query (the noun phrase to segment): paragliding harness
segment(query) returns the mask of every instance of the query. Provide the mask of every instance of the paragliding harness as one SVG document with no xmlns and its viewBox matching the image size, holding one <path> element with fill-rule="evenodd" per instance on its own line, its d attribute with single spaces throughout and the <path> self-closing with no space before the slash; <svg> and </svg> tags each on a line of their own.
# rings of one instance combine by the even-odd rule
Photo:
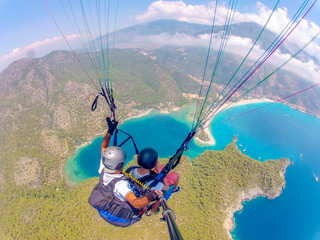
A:
<svg viewBox="0 0 320 240">
<path fill-rule="evenodd" d="M 132 166 L 127 169 L 123 174 L 127 175 L 129 178 L 129 180 L 134 188 L 134 190 L 137 196 L 144 196 L 151 188 L 156 186 L 159 182 L 162 182 L 169 172 L 177 166 L 180 162 L 182 155 L 185 150 L 187 150 L 189 141 L 193 138 L 197 131 L 193 130 L 188 134 L 188 135 L 182 144 L 173 157 L 170 158 L 169 161 L 161 171 L 159 174 L 151 170 L 147 175 L 141 177 L 141 178 L 137 179 L 130 174 L 130 172 L 134 169 L 136 169 L 140 167 L 138 166 Z M 137 155 L 138 153 L 137 148 L 133 139 L 132 136 L 128 135 L 130 136 L 120 145 L 122 145 L 131 138 L 135 147 Z M 165 194 L 165 199 L 168 200 L 168 199 L 172 193 L 173 189 L 173 186 L 172 189 L 168 191 L 168 194 Z M 145 185 L 149 182 L 151 182 L 151 184 Z"/>
<path fill-rule="evenodd" d="M 106 185 L 103 184 L 103 176 L 105 172 L 103 171 L 100 176 L 99 182 L 92 191 L 88 201 L 90 205 L 97 209 L 101 217 L 112 225 L 120 227 L 127 227 L 141 220 L 140 210 L 134 208 L 127 202 L 121 200 L 117 197 L 113 193 L 115 185 L 117 182 L 128 179 L 126 175 L 119 178 L 114 179 Z"/>
<path fill-rule="evenodd" d="M 150 188 L 149 186 L 146 186 L 147 183 L 156 179 L 157 175 L 157 173 L 151 170 L 148 174 L 137 179 L 135 178 L 130 174 L 133 169 L 137 169 L 141 167 L 138 166 L 131 166 L 126 170 L 124 174 L 128 176 L 129 176 L 129 180 L 133 186 L 134 188 L 134 192 L 135 192 L 137 196 L 143 196 L 147 193 Z"/>
<path fill-rule="evenodd" d="M 153 181 L 149 186 L 151 188 L 155 186 L 165 178 L 169 172 L 173 169 L 180 163 L 181 157 L 184 151 L 187 150 L 189 141 L 193 138 L 196 133 L 196 129 L 195 128 L 191 130 L 191 131 L 186 138 L 180 147 L 176 152 L 174 156 L 169 159 L 169 161 L 162 170 L 156 177 Z M 99 78 L 99 82 L 101 87 L 101 91 L 96 97 L 91 108 L 93 112 L 96 109 L 99 95 L 103 96 L 105 99 L 110 108 L 110 110 L 113 116 L 115 122 L 115 114 L 116 106 L 114 102 L 113 91 L 111 87 L 107 87 L 106 82 L 104 88 L 103 86 L 100 79 Z M 117 128 L 114 135 L 114 139 L 113 146 L 118 146 L 120 147 L 124 145 L 127 141 L 131 139 L 134 147 L 135 149 L 136 154 L 139 154 L 139 151 L 134 140 L 132 136 L 124 131 Z M 118 135 L 119 131 L 123 133 L 128 136 L 122 143 L 118 145 Z M 144 184 L 141 180 L 137 180 L 143 183 Z M 131 169 L 127 174 L 132 170 L 133 169 Z M 132 179 L 134 178 L 129 177 Z M 129 176 L 131 176 L 130 173 Z"/>
</svg>

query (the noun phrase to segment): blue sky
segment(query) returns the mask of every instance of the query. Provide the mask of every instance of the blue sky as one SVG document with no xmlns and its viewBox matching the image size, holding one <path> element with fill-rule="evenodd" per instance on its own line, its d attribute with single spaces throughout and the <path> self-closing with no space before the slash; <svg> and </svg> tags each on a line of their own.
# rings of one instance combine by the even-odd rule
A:
<svg viewBox="0 0 320 240">
<path fill-rule="evenodd" d="M 55 49 L 68 49 L 67 44 L 61 39 L 61 35 L 50 16 L 47 10 L 43 0 L 0 0 L 0 21 L 1 25 L 0 32 L 0 71 L 17 59 L 29 56 L 34 57 L 41 57 Z M 210 23 L 212 16 L 212 7 L 214 3 L 211 1 L 198 1 L 194 0 L 182 1 L 164 1 L 142 0 L 137 1 L 129 0 L 119 0 L 119 6 L 117 22 L 117 28 L 121 28 L 143 22 L 151 21 L 162 18 L 169 18 L 199 23 Z M 237 10 L 235 21 L 244 21 L 248 20 L 257 22 L 263 24 L 264 20 L 263 16 L 264 12 L 273 8 L 277 1 L 264 0 L 259 2 L 251 0 L 239 0 Z M 320 23 L 320 17 L 317 16 L 320 10 L 320 5 L 318 1 L 306 18 L 307 22 L 296 38 L 297 41 L 303 42 L 303 35 L 306 39 L 313 35 L 315 31 L 319 29 Z M 276 31 L 278 26 L 286 19 L 292 16 L 302 3 L 304 1 L 281 0 L 277 14 L 271 27 Z M 66 36 L 71 36 L 73 31 L 65 21 L 65 15 L 61 7 L 61 2 L 67 5 L 68 0 L 45 0 Z M 320 59 L 320 50 L 319 45 L 313 47 L 315 55 Z M 221 6 L 228 4 L 223 1 L 218 1 Z M 114 4 L 115 0 L 111 0 L 111 6 Z M 70 0 L 77 3 L 80 0 Z M 115 7 L 111 7 L 111 11 L 114 11 Z M 89 0 L 82 0 L 86 2 Z"/>
</svg>

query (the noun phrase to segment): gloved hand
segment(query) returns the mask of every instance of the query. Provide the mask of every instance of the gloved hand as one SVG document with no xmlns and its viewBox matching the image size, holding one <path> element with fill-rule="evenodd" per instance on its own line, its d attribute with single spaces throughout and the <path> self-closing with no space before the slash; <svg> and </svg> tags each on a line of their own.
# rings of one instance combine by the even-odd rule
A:
<svg viewBox="0 0 320 240">
<path fill-rule="evenodd" d="M 145 195 L 148 199 L 149 202 L 151 202 L 159 200 L 159 195 L 155 192 L 157 191 L 151 191 L 149 192 Z"/>
<path fill-rule="evenodd" d="M 112 136 L 114 132 L 117 127 L 118 123 L 117 121 L 109 119 L 111 118 L 107 116 L 106 119 L 108 126 L 108 134 L 109 132 Z"/>
</svg>

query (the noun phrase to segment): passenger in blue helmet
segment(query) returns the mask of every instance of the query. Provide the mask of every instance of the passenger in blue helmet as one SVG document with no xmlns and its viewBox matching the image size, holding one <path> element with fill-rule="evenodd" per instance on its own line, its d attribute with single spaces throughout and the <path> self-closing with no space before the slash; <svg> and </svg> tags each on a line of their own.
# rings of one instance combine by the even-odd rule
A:
<svg viewBox="0 0 320 240">
<path fill-rule="evenodd" d="M 159 200 L 157 191 L 150 191 L 145 196 L 137 197 L 133 192 L 130 183 L 127 178 L 122 172 L 126 156 L 124 150 L 119 147 L 115 146 L 108 147 L 113 133 L 117 126 L 117 122 L 113 121 L 107 116 L 108 131 L 103 140 L 101 147 L 101 158 L 102 168 L 100 168 L 100 178 L 98 183 L 93 190 L 89 198 L 89 204 L 98 210 L 101 217 L 108 222 L 113 225 L 121 227 L 127 227 L 141 220 L 142 214 L 142 210 L 152 202 Z"/>
<path fill-rule="evenodd" d="M 126 172 L 131 174 L 135 178 L 147 186 L 151 184 L 151 183 L 161 171 L 163 167 L 158 160 L 158 153 L 154 148 L 149 147 L 142 149 L 139 153 L 137 157 L 137 161 L 139 166 L 134 166 L 127 169 Z M 174 172 L 171 172 L 164 178 L 163 182 L 159 182 L 156 186 L 152 187 L 151 190 L 157 190 L 162 191 L 168 190 L 173 185 L 173 192 L 179 191 L 178 183 L 179 177 L 178 173 Z M 148 216 L 155 214 L 159 211 L 158 206 L 159 208 L 159 203 L 157 203 L 152 205 L 152 207 L 146 213 L 147 217 Z"/>
<path fill-rule="evenodd" d="M 142 149 L 139 153 L 137 157 L 137 161 L 139 166 L 145 169 L 149 169 L 149 170 L 153 169 L 156 165 L 158 161 L 158 155 L 157 151 L 153 148 L 149 147 Z"/>
</svg>

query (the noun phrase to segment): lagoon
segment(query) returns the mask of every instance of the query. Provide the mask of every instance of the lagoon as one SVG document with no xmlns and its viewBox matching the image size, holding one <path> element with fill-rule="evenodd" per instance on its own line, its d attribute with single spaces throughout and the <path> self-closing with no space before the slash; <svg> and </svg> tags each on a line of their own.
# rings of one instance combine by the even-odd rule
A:
<svg viewBox="0 0 320 240">
<path fill-rule="evenodd" d="M 234 134 L 238 137 L 237 145 L 242 152 L 257 160 L 264 161 L 268 159 L 277 159 L 281 157 L 288 157 L 295 164 L 289 166 L 286 175 L 286 187 L 280 197 L 270 200 L 260 197 L 254 200 L 244 203 L 244 209 L 235 214 L 236 227 L 232 233 L 233 238 L 237 240 L 258 239 L 295 239 L 320 240 L 320 182 L 316 182 L 316 176 L 320 176 L 320 150 L 319 146 L 320 138 L 320 119 L 290 108 L 280 103 L 276 103 L 266 108 L 226 122 L 212 126 L 211 131 L 216 141 L 216 146 L 200 146 L 192 140 L 189 145 L 189 157 L 193 158 L 208 149 L 215 150 L 221 150 L 232 141 Z M 152 146 L 158 150 L 160 157 L 165 158 L 173 155 L 187 135 L 191 127 L 190 108 L 187 107 L 171 114 L 164 114 L 154 111 L 144 117 L 131 119 L 121 125 L 120 129 L 129 132 L 134 138 L 139 149 L 148 146 Z M 100 158 L 100 145 L 103 137 L 99 137 L 87 146 L 80 148 L 74 156 L 68 160 L 65 166 L 65 173 L 71 181 L 77 183 L 94 176 L 98 176 L 98 169 Z M 217 116 L 216 122 L 223 120 L 261 106 L 266 103 L 259 103 L 240 106 L 225 111 Z M 126 143 L 124 147 L 128 155 L 128 159 L 132 159 L 135 151 L 130 143 Z"/>
</svg>

